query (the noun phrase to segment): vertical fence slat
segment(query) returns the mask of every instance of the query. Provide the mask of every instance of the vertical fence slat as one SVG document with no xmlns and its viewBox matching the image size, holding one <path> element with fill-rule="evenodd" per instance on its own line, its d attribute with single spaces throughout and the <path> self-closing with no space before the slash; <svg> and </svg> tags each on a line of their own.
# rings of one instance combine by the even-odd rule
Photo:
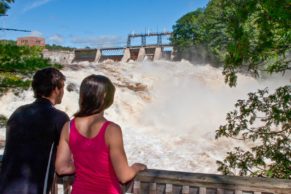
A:
<svg viewBox="0 0 291 194">
<path fill-rule="evenodd" d="M 188 186 L 183 186 L 182 189 L 182 194 L 189 194 L 190 192 L 190 187 Z"/>
<path fill-rule="evenodd" d="M 150 183 L 150 192 L 148 193 L 152 194 L 156 194 L 156 192 L 157 188 L 156 183 Z"/>
<path fill-rule="evenodd" d="M 134 181 L 133 192 L 135 194 L 140 194 L 140 181 Z"/>
<path fill-rule="evenodd" d="M 217 194 L 217 188 L 206 188 L 206 194 Z"/>
<path fill-rule="evenodd" d="M 166 194 L 173 194 L 173 185 L 171 184 L 166 184 Z"/>
<path fill-rule="evenodd" d="M 190 194 L 199 194 L 199 187 L 190 187 Z"/>
<path fill-rule="evenodd" d="M 172 191 L 173 189 L 172 193 L 175 194 L 181 194 L 182 192 L 182 185 L 173 185 L 173 187 Z"/>
<path fill-rule="evenodd" d="M 222 189 L 218 188 L 217 190 L 217 194 L 224 194 L 224 189 Z"/>
<path fill-rule="evenodd" d="M 70 194 L 71 192 L 71 185 L 69 179 L 69 177 L 63 177 L 63 184 L 64 194 Z"/>
<path fill-rule="evenodd" d="M 159 194 L 164 194 L 165 193 L 166 185 L 164 184 L 157 184 L 157 188 L 156 193 Z"/>
<path fill-rule="evenodd" d="M 140 193 L 143 194 L 148 194 L 150 191 L 150 183 L 148 182 L 141 182 L 140 189 Z"/>
<path fill-rule="evenodd" d="M 199 187 L 199 194 L 206 194 L 206 188 L 204 187 Z"/>
<path fill-rule="evenodd" d="M 133 190 L 134 180 L 132 180 L 126 184 L 121 185 L 122 191 L 122 193 L 128 193 L 132 194 L 133 192 Z"/>
<path fill-rule="evenodd" d="M 57 181 L 57 177 L 55 173 L 54 175 L 53 182 L 51 188 L 51 194 L 58 194 L 58 188 Z"/>
</svg>

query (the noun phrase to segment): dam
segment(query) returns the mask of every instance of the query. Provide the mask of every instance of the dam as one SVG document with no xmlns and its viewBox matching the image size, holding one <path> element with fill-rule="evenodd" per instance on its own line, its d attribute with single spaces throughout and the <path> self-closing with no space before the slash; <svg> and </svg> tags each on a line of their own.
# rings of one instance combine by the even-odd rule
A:
<svg viewBox="0 0 291 194">
<path fill-rule="evenodd" d="M 56 53 L 52 51 L 44 51 L 43 54 L 45 58 L 51 58 L 54 62 L 65 63 L 79 62 L 86 61 L 100 63 L 108 60 L 116 62 L 142 61 L 146 60 L 153 61 L 163 59 L 172 61 L 174 57 L 173 45 L 170 44 L 168 40 L 172 34 L 171 32 L 164 32 L 162 33 L 133 34 L 128 35 L 127 42 L 126 46 L 121 47 L 103 48 L 92 48 L 76 49 L 70 52 L 69 51 L 59 52 Z M 57 58 L 62 60 L 60 61 L 54 60 L 54 56 L 60 55 L 62 56 Z"/>
</svg>

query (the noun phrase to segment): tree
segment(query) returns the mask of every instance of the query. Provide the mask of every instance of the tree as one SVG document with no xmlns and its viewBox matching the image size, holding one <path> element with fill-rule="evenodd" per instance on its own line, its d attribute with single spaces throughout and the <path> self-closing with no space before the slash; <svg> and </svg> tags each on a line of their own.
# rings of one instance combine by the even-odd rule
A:
<svg viewBox="0 0 291 194">
<path fill-rule="evenodd" d="M 255 0 L 243 1 L 245 0 L 223 0 L 221 9 L 224 9 L 223 13 L 219 19 L 221 21 L 226 21 L 227 32 L 229 39 L 227 45 L 227 49 L 224 61 L 224 69 L 225 81 L 231 86 L 235 86 L 237 78 L 236 73 L 241 69 L 246 69 L 254 75 L 258 77 L 260 72 L 266 72 L 270 73 L 277 72 L 284 72 L 287 70 L 291 70 L 290 63 L 290 58 L 291 38 L 291 5 L 289 0 L 276 0 L 272 1 L 266 0 L 259 1 Z"/>
<path fill-rule="evenodd" d="M 226 158 L 222 161 L 218 161 L 218 170 L 225 174 L 257 176 L 283 178 L 291 179 L 291 144 L 290 140 L 291 132 L 291 87 L 289 85 L 280 87 L 272 94 L 268 95 L 268 89 L 260 90 L 255 93 L 250 93 L 248 100 L 238 100 L 236 104 L 236 110 L 227 114 L 227 124 L 221 126 L 216 132 L 216 138 L 225 137 L 240 139 L 244 141 L 251 141 L 256 144 L 247 151 L 235 146 L 235 151 L 228 152 Z M 224 69 L 225 81 L 231 86 L 235 86 L 237 82 L 237 78 L 236 74 L 242 69 L 246 70 L 255 76 L 259 76 L 263 72 L 273 73 L 278 72 L 284 73 L 290 69 L 290 57 L 291 35 L 290 23 L 291 19 L 291 4 L 286 0 L 281 0 L 271 1 L 265 0 L 261 1 L 253 0 L 246 1 L 242 0 L 222 0 L 223 13 L 219 19 L 226 22 L 226 31 L 228 39 L 224 61 Z"/>
<path fill-rule="evenodd" d="M 211 0 L 205 9 L 198 11 L 196 15 L 191 12 L 179 19 L 173 29 L 173 36 L 172 41 L 175 46 L 186 50 L 188 45 L 193 45 L 197 46 L 201 45 L 206 46 L 208 52 L 214 55 L 223 66 L 223 73 L 225 76 L 225 82 L 232 87 L 236 86 L 237 82 L 237 72 L 247 73 L 256 76 L 267 73 L 281 72 L 283 76 L 291 70 L 290 63 L 291 51 L 290 53 L 291 41 L 291 5 L 289 0 L 263 0 L 259 1 L 255 0 Z M 291 134 L 291 112 L 290 85 L 279 87 L 273 94 L 269 94 L 269 89 L 259 90 L 255 93 L 250 93 L 248 99 L 237 101 L 235 110 L 228 113 L 226 118 L 227 124 L 220 126 L 216 133 L 216 138 L 226 137 L 238 139 L 244 141 L 252 141 L 255 145 L 247 150 L 237 147 L 232 151 L 227 153 L 226 158 L 222 161 L 218 161 L 218 170 L 226 174 L 239 175 L 262 176 L 285 178 L 290 178 L 291 154 L 291 144 L 290 140 Z M 195 36 L 191 39 L 191 32 Z"/>
<path fill-rule="evenodd" d="M 45 47 L 47 49 L 50 51 L 72 51 L 76 48 L 69 47 L 65 47 L 60 45 L 52 44 L 53 45 L 46 44 Z"/>
<path fill-rule="evenodd" d="M 201 24 L 203 18 L 204 10 L 200 9 L 195 10 L 195 11 L 188 13 L 179 19 L 173 27 L 173 35 L 171 39 L 172 43 L 178 47 L 179 48 L 186 48 L 194 45 L 201 42 L 203 40 L 204 30 L 202 25 Z"/>
<path fill-rule="evenodd" d="M 5 14 L 8 9 L 10 8 L 9 4 L 14 3 L 14 0 L 0 0 L 0 17 L 1 15 L 1 14 Z"/>
<path fill-rule="evenodd" d="M 218 170 L 226 174 L 235 175 L 271 177 L 291 179 L 291 144 L 290 140 L 291 132 L 291 86 L 284 86 L 277 89 L 274 94 L 268 95 L 268 90 L 266 89 L 253 93 L 248 94 L 249 98 L 246 100 L 238 100 L 235 106 L 237 109 L 227 114 L 227 124 L 220 126 L 216 133 L 216 139 L 223 136 L 257 143 L 248 150 L 244 150 L 236 146 L 234 151 L 228 152 L 226 158 L 222 161 L 216 162 L 219 166 Z"/>
<path fill-rule="evenodd" d="M 204 25 L 205 21 L 205 9 L 197 9 L 197 10 L 189 13 L 179 19 L 173 27 L 173 33 L 171 39 L 171 41 L 174 46 L 176 54 L 175 58 L 178 60 L 182 58 L 192 61 L 193 59 L 197 62 L 202 62 L 209 61 L 216 62 L 216 58 L 207 50 L 210 48 L 207 40 L 206 25 Z M 206 52 L 209 55 L 205 55 Z"/>
<path fill-rule="evenodd" d="M 35 46 L 31 47 L 25 46 L 18 46 L 13 43 L 7 42 L 0 42 L 0 96 L 4 94 L 7 90 L 12 90 L 17 93 L 23 89 L 27 89 L 30 85 L 32 74 L 37 70 L 42 68 L 51 66 L 61 68 L 61 65 L 51 63 L 49 59 L 43 59 L 41 56 L 42 48 Z"/>
<path fill-rule="evenodd" d="M 224 10 L 220 9 L 223 0 L 218 0 L 214 1 L 210 1 L 205 9 L 200 8 L 192 12 L 188 13 L 180 18 L 173 27 L 173 32 L 172 36 L 171 41 L 177 53 L 176 55 L 178 59 L 184 58 L 191 61 L 191 58 L 198 59 L 202 57 L 204 62 L 210 62 L 213 64 L 221 66 L 223 63 L 227 40 L 228 38 L 225 32 L 226 27 L 224 22 L 219 19 L 221 16 L 223 11 Z M 201 57 L 201 53 L 206 53 L 204 54 Z"/>
</svg>

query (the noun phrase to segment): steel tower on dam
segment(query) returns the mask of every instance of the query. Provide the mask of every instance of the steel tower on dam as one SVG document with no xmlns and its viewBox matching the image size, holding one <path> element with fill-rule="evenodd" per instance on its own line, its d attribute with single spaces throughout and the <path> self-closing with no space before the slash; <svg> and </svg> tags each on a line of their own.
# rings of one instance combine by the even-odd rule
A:
<svg viewBox="0 0 291 194">
<path fill-rule="evenodd" d="M 170 43 L 169 39 L 173 33 L 169 32 L 164 32 L 162 33 L 154 33 L 136 34 L 132 34 L 128 35 L 127 42 L 126 46 L 122 47 L 103 48 L 89 49 L 76 49 L 74 52 L 74 57 L 73 61 L 80 61 L 101 62 L 108 60 L 127 62 L 131 60 L 135 61 L 152 60 L 150 61 L 162 59 L 171 60 L 173 59 L 173 47 Z"/>
</svg>

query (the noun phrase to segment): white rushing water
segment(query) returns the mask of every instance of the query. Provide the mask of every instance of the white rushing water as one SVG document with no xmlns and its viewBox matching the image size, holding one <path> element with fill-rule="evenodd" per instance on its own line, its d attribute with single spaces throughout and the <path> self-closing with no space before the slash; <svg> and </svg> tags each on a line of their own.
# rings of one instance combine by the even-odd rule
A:
<svg viewBox="0 0 291 194">
<path fill-rule="evenodd" d="M 76 90 L 70 92 L 66 90 L 62 104 L 56 107 L 71 115 L 78 110 L 78 89 L 83 78 L 91 74 L 101 74 L 109 77 L 117 87 L 114 104 L 105 112 L 107 118 L 119 124 L 123 130 L 124 141 L 129 163 L 140 162 L 147 164 L 148 168 L 207 173 L 217 173 L 216 160 L 221 160 L 230 149 L 236 145 L 247 146 L 240 143 L 224 139 L 215 140 L 215 130 L 225 122 L 226 113 L 234 109 L 234 104 L 237 99 L 245 99 L 248 92 L 253 92 L 268 85 L 271 90 L 283 84 L 291 84 L 288 79 L 281 76 L 269 78 L 265 80 L 259 80 L 239 74 L 237 87 L 231 88 L 225 85 L 222 70 L 206 65 L 194 65 L 186 61 L 178 62 L 156 61 L 158 62 L 105 63 L 101 64 L 85 62 L 67 66 L 62 71 L 67 77 L 66 85 L 76 85 Z M 7 117 L 19 106 L 33 102 L 32 91 L 28 90 L 17 96 L 9 92 L 0 99 L 1 113 Z M 0 139 L 5 139 L 5 129 L 1 128 Z"/>
</svg>

